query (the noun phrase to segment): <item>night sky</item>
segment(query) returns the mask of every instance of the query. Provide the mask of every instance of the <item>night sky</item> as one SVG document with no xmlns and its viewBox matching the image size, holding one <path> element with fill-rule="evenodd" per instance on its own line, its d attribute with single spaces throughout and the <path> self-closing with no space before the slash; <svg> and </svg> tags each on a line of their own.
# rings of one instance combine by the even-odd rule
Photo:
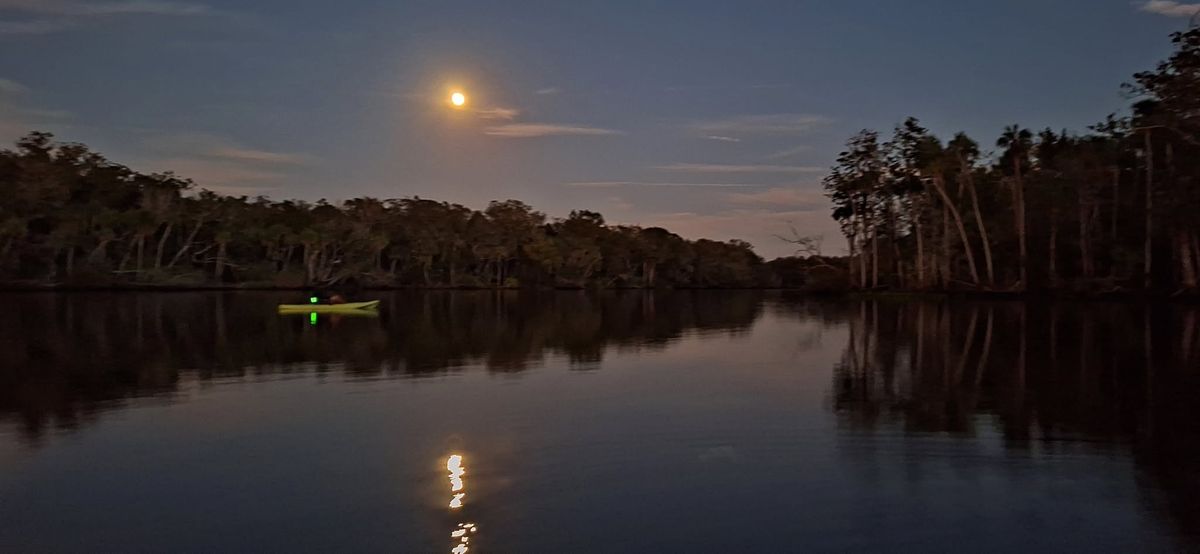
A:
<svg viewBox="0 0 1200 554">
<path fill-rule="evenodd" d="M 988 149 L 1005 124 L 1081 130 L 1128 105 L 1118 86 L 1171 52 L 1167 34 L 1185 28 L 1200 4 L 1114 0 L 683 2 L 524 2 L 245 0 L 190 2 L 147 0 L 0 0 L 0 137 L 6 144 L 31 129 L 52 130 L 61 140 L 85 142 L 114 160 L 145 171 L 170 169 L 220 193 L 335 201 L 362 195 L 389 198 L 417 195 L 482 208 L 491 200 L 516 197 L 555 217 L 581 207 L 603 213 L 609 222 L 664 226 L 689 238 L 748 239 L 766 258 L 789 253 L 776 237 L 793 225 L 802 233 L 825 235 L 826 254 L 845 250 L 819 184 L 845 138 L 865 127 L 887 132 L 908 114 L 944 137 L 963 129 Z M 451 90 L 463 90 L 469 103 L 457 111 L 447 102 Z"/>
</svg>

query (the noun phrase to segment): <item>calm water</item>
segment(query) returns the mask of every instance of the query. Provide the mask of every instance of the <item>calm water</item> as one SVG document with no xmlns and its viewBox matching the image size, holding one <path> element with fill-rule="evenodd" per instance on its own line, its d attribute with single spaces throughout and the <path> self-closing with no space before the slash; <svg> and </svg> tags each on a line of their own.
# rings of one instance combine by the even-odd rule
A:
<svg viewBox="0 0 1200 554">
<path fill-rule="evenodd" d="M 279 317 L 273 306 L 294 296 L 259 293 L 1 295 L 0 335 L 0 551 L 724 552 L 807 551 L 1169 551 L 1200 550 L 1200 314 L 1188 308 L 1143 305 L 822 300 L 763 293 L 484 293 L 385 293 L 379 318 Z"/>
</svg>

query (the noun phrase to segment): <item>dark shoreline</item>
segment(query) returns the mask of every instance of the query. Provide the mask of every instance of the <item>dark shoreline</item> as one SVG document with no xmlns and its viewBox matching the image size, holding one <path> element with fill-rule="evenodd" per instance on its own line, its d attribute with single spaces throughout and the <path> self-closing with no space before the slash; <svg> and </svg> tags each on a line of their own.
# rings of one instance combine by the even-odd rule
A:
<svg viewBox="0 0 1200 554">
<path fill-rule="evenodd" d="M 839 298 L 867 298 L 877 300 L 898 300 L 922 298 L 945 298 L 961 300 L 1032 301 L 1109 301 L 1190 304 L 1200 303 L 1200 295 L 1155 291 L 1125 290 L 1101 292 L 1034 291 L 1023 292 L 1007 291 L 982 291 L 960 290 L 953 291 L 883 290 L 850 290 L 836 291 L 781 287 L 671 287 L 650 289 L 639 287 L 500 287 L 434 286 L 365 286 L 362 290 L 377 291 L 475 291 L 515 292 L 588 291 L 594 292 L 621 291 L 667 292 L 674 291 L 753 291 L 793 293 L 816 297 Z M 311 290 L 311 287 L 262 285 L 78 285 L 0 284 L 0 293 L 66 293 L 89 292 L 130 293 L 230 292 L 282 292 Z"/>
</svg>

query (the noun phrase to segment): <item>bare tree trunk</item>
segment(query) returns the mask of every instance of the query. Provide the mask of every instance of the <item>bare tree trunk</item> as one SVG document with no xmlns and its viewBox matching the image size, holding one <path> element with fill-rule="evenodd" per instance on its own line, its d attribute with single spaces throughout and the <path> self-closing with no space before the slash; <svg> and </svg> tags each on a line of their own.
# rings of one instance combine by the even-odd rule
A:
<svg viewBox="0 0 1200 554">
<path fill-rule="evenodd" d="M 1181 230 L 1176 233 L 1179 252 L 1181 278 L 1182 286 L 1187 289 L 1195 289 L 1197 286 L 1197 277 L 1196 268 L 1193 263 L 1191 242 L 1189 233 L 1185 230 Z"/>
<path fill-rule="evenodd" d="M 1025 291 L 1029 287 L 1028 274 L 1028 256 L 1024 192 L 1024 182 L 1021 167 L 1021 160 L 1014 155 L 1013 159 L 1015 180 L 1014 178 L 1012 193 L 1014 207 L 1015 222 L 1019 243 L 1019 282 L 1018 290 Z"/>
<path fill-rule="evenodd" d="M 314 282 L 313 257 L 311 245 L 307 242 L 302 244 L 302 257 L 306 274 L 304 283 L 309 284 Z"/>
<path fill-rule="evenodd" d="M 133 252 L 136 246 L 136 242 L 131 241 L 127 247 L 125 254 L 122 257 L 118 265 L 117 272 L 123 272 L 128 263 L 128 261 L 132 258 Z"/>
<path fill-rule="evenodd" d="M 851 203 L 852 213 L 852 227 L 855 231 L 854 233 L 856 241 L 851 245 L 852 250 L 857 246 L 859 254 L 860 288 L 865 290 L 867 282 L 867 275 L 865 249 L 863 245 L 858 243 L 857 236 L 865 234 L 867 226 L 863 217 L 859 210 L 857 199 L 852 199 Z M 858 226 L 862 227 L 861 234 Z"/>
<path fill-rule="evenodd" d="M 899 233 L 896 219 L 892 205 L 889 202 L 888 212 L 889 234 L 889 242 L 892 248 L 894 274 L 898 281 L 897 286 L 902 289 L 905 288 L 905 277 L 900 248 L 897 239 Z"/>
<path fill-rule="evenodd" d="M 155 271 L 161 269 L 162 260 L 166 243 L 172 233 L 173 227 L 173 223 L 168 223 L 164 231 L 157 244 L 154 267 Z"/>
<path fill-rule="evenodd" d="M 853 222 L 851 222 L 850 231 L 845 233 L 847 240 L 849 249 L 847 259 L 848 280 L 852 285 L 856 280 L 856 276 L 858 272 L 856 265 L 856 261 L 857 251 L 856 247 L 857 241 L 857 233 L 854 231 Z"/>
<path fill-rule="evenodd" d="M 879 284 L 879 279 L 878 232 L 877 227 L 872 227 L 871 233 L 872 251 L 872 288 L 878 288 Z"/>
<path fill-rule="evenodd" d="M 939 252 L 941 280 L 943 289 L 950 289 L 952 277 L 951 259 L 950 228 L 949 230 L 950 220 L 947 204 L 944 202 L 942 208 L 941 251 Z"/>
<path fill-rule="evenodd" d="M 196 224 L 180 249 L 174 256 L 167 267 L 170 268 L 174 267 L 176 264 L 190 248 L 196 236 L 205 222 L 201 219 Z"/>
<path fill-rule="evenodd" d="M 868 280 L 868 269 L 865 244 L 865 240 L 862 240 L 858 246 L 859 256 L 860 289 L 866 289 Z M 865 225 L 863 230 L 860 234 L 865 235 Z"/>
<path fill-rule="evenodd" d="M 74 257 L 75 247 L 71 246 L 67 248 L 66 265 L 66 274 L 69 278 L 73 273 L 74 265 Z"/>
<path fill-rule="evenodd" d="M 965 167 L 965 161 L 963 171 L 968 191 L 972 202 L 975 220 L 983 246 L 988 284 L 991 288 L 995 286 L 995 277 L 991 246 L 990 242 L 980 209 L 978 197 L 974 184 L 973 175 L 971 174 L 970 169 Z"/>
<path fill-rule="evenodd" d="M 1153 186 L 1154 182 L 1153 145 L 1150 130 L 1146 129 L 1144 133 L 1145 155 L 1145 176 L 1146 180 L 1145 187 L 1145 232 L 1143 278 L 1144 289 L 1149 289 L 1153 286 L 1152 272 L 1153 256 L 1152 252 L 1153 240 L 1152 234 L 1153 230 Z"/>
<path fill-rule="evenodd" d="M 144 254 L 145 234 L 139 233 L 137 240 L 136 275 L 140 279 L 144 266 Z"/>
<path fill-rule="evenodd" d="M 924 249 L 924 233 L 919 214 L 915 222 L 917 244 L 917 261 L 916 265 L 917 277 L 917 284 L 918 288 L 922 289 L 926 288 L 925 265 L 926 265 Z"/>
<path fill-rule="evenodd" d="M 218 251 L 216 257 L 214 272 L 214 278 L 218 283 L 223 281 L 224 268 L 227 245 L 226 241 L 218 241 Z"/>
<path fill-rule="evenodd" d="M 104 239 L 91 251 L 87 257 L 88 262 L 94 264 L 100 263 L 106 260 L 107 256 L 107 247 L 112 241 L 108 239 Z"/>
<path fill-rule="evenodd" d="M 946 208 L 948 208 L 952 216 L 966 255 L 972 279 L 977 288 L 980 284 L 980 280 L 976 263 L 971 245 L 970 245 L 963 221 L 960 213 L 951 200 L 946 190 L 942 177 L 939 176 L 934 178 L 934 186 L 942 198 Z"/>
</svg>

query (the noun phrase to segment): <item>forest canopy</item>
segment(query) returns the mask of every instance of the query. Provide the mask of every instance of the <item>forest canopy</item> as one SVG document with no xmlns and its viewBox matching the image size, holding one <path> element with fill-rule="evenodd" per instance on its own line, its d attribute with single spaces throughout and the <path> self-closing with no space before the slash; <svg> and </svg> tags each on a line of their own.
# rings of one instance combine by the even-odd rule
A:
<svg viewBox="0 0 1200 554">
<path fill-rule="evenodd" d="M 1152 70 L 1138 73 L 1122 88 L 1133 102 L 1131 113 L 1123 117 L 1111 115 L 1082 134 L 1045 128 L 1037 132 L 1014 124 L 987 145 L 960 133 L 944 141 L 911 117 L 896 127 L 889 139 L 867 129 L 851 138 L 823 183 L 850 247 L 849 270 L 857 288 L 950 289 L 1022 291 L 1034 289 L 1071 289 L 1090 292 L 1122 290 L 1195 291 L 1200 263 L 1200 50 L 1200 28 L 1172 35 L 1175 52 Z M 995 145 L 996 153 L 987 157 L 985 149 Z"/>
<path fill-rule="evenodd" d="M 561 219 L 551 219 L 518 200 L 493 201 L 483 211 L 418 197 L 395 199 L 356 198 L 340 204 L 227 196 L 196 188 L 191 181 L 171 173 L 144 174 L 114 162 L 80 144 L 56 142 L 49 133 L 34 132 L 17 141 L 15 150 L 0 151 L 0 275 L 5 282 L 22 284 L 203 286 L 238 284 L 257 286 L 323 286 L 352 280 L 371 286 L 470 287 L 758 287 L 779 285 L 778 278 L 745 241 L 687 240 L 662 228 L 608 225 L 600 213 L 580 209 Z"/>
</svg>

